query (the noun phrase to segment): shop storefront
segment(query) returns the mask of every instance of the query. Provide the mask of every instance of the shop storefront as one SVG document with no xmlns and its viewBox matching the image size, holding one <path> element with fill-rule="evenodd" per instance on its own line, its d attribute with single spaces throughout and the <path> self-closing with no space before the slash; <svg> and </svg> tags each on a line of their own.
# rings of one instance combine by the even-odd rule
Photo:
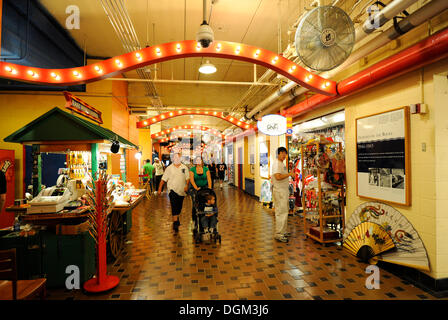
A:
<svg viewBox="0 0 448 320">
<path fill-rule="evenodd" d="M 307 236 L 323 243 L 341 241 L 344 226 L 346 181 L 345 176 L 345 111 L 341 111 L 297 124 L 293 128 L 293 132 L 289 142 L 289 169 L 295 171 L 295 177 L 290 189 L 290 208 L 299 212 L 302 216 Z"/>
<path fill-rule="evenodd" d="M 95 273 L 95 244 L 88 218 L 91 214 L 93 200 L 88 196 L 88 190 L 92 190 L 93 182 L 100 170 L 109 174 L 108 185 L 113 188 L 113 209 L 107 215 L 108 228 L 107 241 L 109 257 L 114 260 L 119 256 L 124 244 L 124 237 L 132 225 L 132 210 L 139 204 L 143 197 L 144 190 L 136 189 L 131 182 L 126 182 L 126 153 L 131 149 L 137 149 L 136 145 L 107 129 L 68 113 L 58 108 L 54 108 L 5 138 L 5 142 L 20 143 L 31 147 L 32 169 L 31 184 L 26 198 L 8 206 L 6 210 L 13 214 L 14 220 L 5 228 L 1 230 L 0 245 L 1 249 L 17 248 L 17 259 L 20 265 L 29 267 L 19 272 L 22 279 L 46 275 L 48 286 L 62 286 L 66 277 L 63 266 L 72 264 L 82 266 L 81 276 L 83 281 L 88 280 Z M 58 177 L 53 185 L 42 186 L 43 166 L 47 165 L 46 170 L 55 170 Z M 119 162 L 120 174 L 111 174 L 112 155 L 120 155 Z M 42 162 L 42 155 L 55 155 L 66 160 L 53 165 L 52 161 Z M 55 250 L 59 246 L 62 250 Z M 68 252 L 61 255 L 61 251 Z"/>
</svg>

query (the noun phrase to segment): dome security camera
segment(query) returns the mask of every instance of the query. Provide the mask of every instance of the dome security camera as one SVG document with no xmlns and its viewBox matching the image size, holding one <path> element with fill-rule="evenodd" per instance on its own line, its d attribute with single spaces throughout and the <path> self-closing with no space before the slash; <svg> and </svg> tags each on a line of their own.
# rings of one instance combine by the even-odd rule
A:
<svg viewBox="0 0 448 320">
<path fill-rule="evenodd" d="M 203 48 L 207 48 L 213 42 L 214 38 L 214 34 L 212 28 L 208 25 L 206 21 L 203 21 L 196 35 L 196 40 L 200 43 Z"/>
</svg>

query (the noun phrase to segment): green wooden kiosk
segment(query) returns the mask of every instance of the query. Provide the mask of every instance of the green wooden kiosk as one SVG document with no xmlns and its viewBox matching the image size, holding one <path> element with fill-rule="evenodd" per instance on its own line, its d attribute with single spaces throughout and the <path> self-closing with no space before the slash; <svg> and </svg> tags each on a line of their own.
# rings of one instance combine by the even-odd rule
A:
<svg viewBox="0 0 448 320">
<path fill-rule="evenodd" d="M 24 145 L 31 145 L 33 149 L 33 173 L 32 180 L 34 197 L 41 191 L 41 165 L 40 154 L 45 152 L 52 153 L 67 153 L 71 151 L 86 151 L 91 152 L 91 172 L 93 177 L 99 169 L 99 161 L 100 152 L 109 152 L 113 141 L 119 141 L 120 149 L 125 158 L 127 149 L 139 148 L 134 144 L 110 130 L 55 107 L 17 131 L 3 139 L 7 142 L 20 143 Z M 118 208 L 111 213 L 109 217 L 110 227 L 108 237 L 108 244 L 109 256 L 115 260 L 118 256 L 124 244 L 124 235 L 130 226 L 128 214 L 138 204 L 135 200 L 128 208 Z M 22 216 L 23 221 L 37 225 L 44 225 L 51 227 L 57 224 L 72 223 L 76 221 L 86 221 L 86 212 L 74 210 L 74 212 L 62 213 L 31 214 Z M 74 252 L 71 256 L 76 256 L 75 247 L 79 247 L 79 254 L 86 254 L 84 241 L 90 241 L 88 234 L 82 234 L 83 244 L 78 246 L 71 243 L 75 236 L 50 236 L 45 240 L 59 238 L 59 240 L 67 238 Z M 53 277 L 51 282 L 55 285 L 59 285 L 66 275 L 62 274 L 57 277 Z M 122 177 L 126 183 L 126 171 Z M 92 276 L 86 272 L 86 277 Z M 57 271 L 61 273 L 61 267 Z M 49 260 L 47 256 L 43 259 Z M 48 250 L 42 250 L 48 253 Z M 95 262 L 91 260 L 90 264 Z"/>
</svg>

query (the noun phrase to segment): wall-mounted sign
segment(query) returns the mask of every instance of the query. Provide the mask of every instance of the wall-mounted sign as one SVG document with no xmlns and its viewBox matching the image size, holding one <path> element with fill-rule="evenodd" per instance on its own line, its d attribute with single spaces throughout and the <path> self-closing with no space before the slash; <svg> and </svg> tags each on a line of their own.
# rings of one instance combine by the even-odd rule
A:
<svg viewBox="0 0 448 320">
<path fill-rule="evenodd" d="M 287 129 L 287 119 L 283 116 L 275 114 L 271 114 L 269 115 L 263 116 L 261 120 L 257 122 L 257 126 L 260 132 L 267 135 L 274 136 L 278 136 L 286 133 Z"/>
<path fill-rule="evenodd" d="M 357 196 L 388 202 L 405 205 L 411 205 L 410 192 L 409 134 L 409 107 L 403 107 L 398 109 L 369 116 L 356 119 L 357 155 Z"/>
<path fill-rule="evenodd" d="M 98 110 L 88 104 L 77 97 L 68 92 L 64 92 L 64 95 L 66 99 L 66 108 L 84 116 L 100 124 L 102 124 L 103 123 L 102 118 L 102 113 Z"/>
</svg>

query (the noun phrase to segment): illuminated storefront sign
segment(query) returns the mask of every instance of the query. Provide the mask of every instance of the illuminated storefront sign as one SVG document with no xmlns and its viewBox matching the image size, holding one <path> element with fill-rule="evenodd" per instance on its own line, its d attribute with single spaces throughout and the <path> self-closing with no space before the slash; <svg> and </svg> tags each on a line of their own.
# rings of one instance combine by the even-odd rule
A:
<svg viewBox="0 0 448 320">
<path fill-rule="evenodd" d="M 267 135 L 272 136 L 276 136 L 284 134 L 287 132 L 287 119 L 283 116 L 275 114 L 270 114 L 272 115 L 267 115 L 262 117 L 261 121 L 257 121 L 257 126 L 260 132 Z"/>
<path fill-rule="evenodd" d="M 103 123 L 102 118 L 102 113 L 98 110 L 88 104 L 77 97 L 68 92 L 64 92 L 64 95 L 66 99 L 66 108 L 72 111 L 82 115 L 100 124 L 102 124 Z"/>
</svg>

